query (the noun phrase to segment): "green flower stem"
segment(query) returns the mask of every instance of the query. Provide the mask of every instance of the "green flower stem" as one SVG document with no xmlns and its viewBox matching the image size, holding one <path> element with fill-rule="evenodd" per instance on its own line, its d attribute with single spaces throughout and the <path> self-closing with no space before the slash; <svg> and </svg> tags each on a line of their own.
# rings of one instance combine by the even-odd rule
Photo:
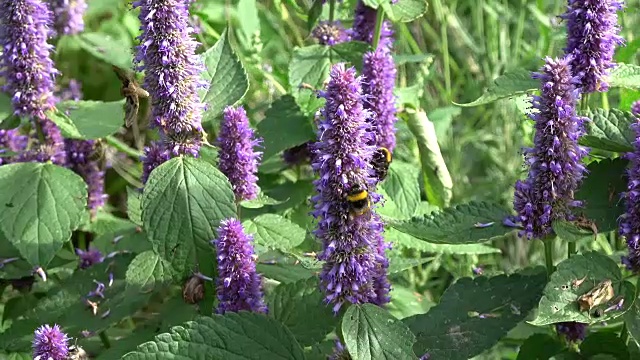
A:
<svg viewBox="0 0 640 360">
<path fill-rule="evenodd" d="M 567 245 L 568 251 L 568 258 L 571 258 L 571 256 L 576 254 L 577 252 L 577 246 L 576 242 L 568 242 L 568 247 Z"/>
<path fill-rule="evenodd" d="M 125 143 L 111 135 L 105 138 L 106 143 L 114 147 L 119 151 L 124 153 L 134 158 L 139 159 L 143 154 L 142 152 L 132 148 Z"/>
<path fill-rule="evenodd" d="M 335 15 L 335 4 L 336 0 L 330 0 L 329 5 L 329 22 L 332 23 L 333 23 Z"/>
<path fill-rule="evenodd" d="M 104 347 L 107 349 L 111 347 L 110 341 L 107 334 L 106 335 L 106 331 L 103 331 L 99 332 L 99 337 Z"/>
<path fill-rule="evenodd" d="M 556 270 L 555 269 L 553 263 L 553 241 L 555 238 L 555 236 L 551 236 L 553 237 L 548 237 L 544 239 L 542 239 L 543 245 L 544 243 L 545 255 L 545 260 L 547 271 L 548 277 L 550 278 L 552 273 Z"/>
<path fill-rule="evenodd" d="M 384 19 L 384 13 L 383 9 L 379 8 L 377 11 L 377 16 L 375 30 L 374 28 L 373 44 L 372 44 L 374 49 L 377 49 L 380 39 L 382 27 Z"/>
</svg>

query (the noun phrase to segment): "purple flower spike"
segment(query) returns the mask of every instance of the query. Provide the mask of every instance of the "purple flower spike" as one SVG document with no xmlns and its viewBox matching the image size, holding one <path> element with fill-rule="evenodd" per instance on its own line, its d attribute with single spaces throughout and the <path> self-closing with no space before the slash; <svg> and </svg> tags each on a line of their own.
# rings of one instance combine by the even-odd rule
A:
<svg viewBox="0 0 640 360">
<path fill-rule="evenodd" d="M 171 158 L 171 153 L 165 148 L 165 144 L 161 142 L 154 142 L 150 144 L 150 146 L 145 148 L 144 155 L 142 158 L 143 166 L 142 183 L 144 184 L 148 179 L 148 177 L 152 170 L 159 166 L 163 163 L 167 161 Z"/>
<path fill-rule="evenodd" d="M 564 322 L 555 324 L 557 332 L 565 337 L 567 341 L 572 342 L 578 342 L 584 340 L 585 336 L 586 336 L 587 324 L 574 322 Z"/>
<path fill-rule="evenodd" d="M 200 79 L 200 75 L 204 68 L 195 53 L 198 43 L 192 39 L 193 28 L 189 25 L 188 0 L 138 0 L 133 3 L 135 7 L 140 8 L 140 19 L 143 31 L 140 37 L 140 44 L 137 48 L 136 62 L 142 65 L 138 68 L 145 71 L 144 87 L 151 94 L 152 122 L 160 131 L 167 144 L 166 148 L 176 155 L 183 154 L 197 154 L 203 134 L 201 123 L 204 106 L 199 100 L 198 89 L 204 85 Z M 188 144 L 183 147 L 175 143 Z"/>
<path fill-rule="evenodd" d="M 96 150 L 94 140 L 80 140 L 66 139 L 65 141 L 69 164 L 70 168 L 84 179 L 88 186 L 88 207 L 94 217 L 98 209 L 104 206 L 107 196 L 104 192 L 104 172 L 101 168 L 99 162 L 90 158 Z"/>
<path fill-rule="evenodd" d="M 83 15 L 87 8 L 86 0 L 50 0 L 50 5 L 54 15 L 54 29 L 58 35 L 74 35 L 83 31 L 84 25 Z"/>
<path fill-rule="evenodd" d="M 377 19 L 377 10 L 369 7 L 364 4 L 362 0 L 359 0 L 355 10 L 355 15 L 352 29 L 347 32 L 353 40 L 366 42 L 373 45 L 374 32 Z M 378 47 L 391 47 L 393 40 L 393 31 L 391 25 L 388 21 L 384 21 L 382 27 Z"/>
<path fill-rule="evenodd" d="M 532 77 L 541 81 L 541 95 L 533 97 L 532 106 L 540 111 L 529 116 L 535 121 L 534 149 L 525 149 L 526 163 L 530 166 L 527 180 L 517 182 L 515 188 L 514 208 L 523 227 L 519 234 L 524 237 L 541 239 L 552 233 L 551 222 L 557 219 L 572 219 L 572 208 L 582 205 L 573 196 L 585 172 L 585 168 L 581 161 L 588 153 L 588 149 L 578 145 L 578 140 L 584 133 L 583 122 L 589 119 L 576 116 L 575 104 L 580 91 L 574 87 L 578 80 L 572 76 L 570 64 L 572 57 L 568 56 L 561 59 L 546 58 L 546 63 L 539 73 L 535 73 Z"/>
<path fill-rule="evenodd" d="M 636 117 L 640 117 L 640 100 L 637 100 L 632 104 L 631 109 L 632 114 L 636 116 Z"/>
<path fill-rule="evenodd" d="M 10 163 L 17 157 L 15 156 L 25 149 L 27 145 L 28 137 L 20 134 L 19 129 L 12 129 L 10 130 L 0 130 L 0 166 L 1 165 Z M 10 156 L 4 157 L 2 155 L 8 152 L 15 153 L 16 155 Z"/>
<path fill-rule="evenodd" d="M 79 266 L 80 269 L 85 269 L 97 263 L 101 263 L 104 259 L 104 257 L 101 252 L 97 249 L 91 247 L 87 250 L 76 249 L 76 253 L 79 257 L 80 261 Z"/>
<path fill-rule="evenodd" d="M 634 147 L 634 151 L 626 154 L 625 157 L 629 159 L 630 165 L 627 171 L 628 179 L 627 191 L 621 195 L 625 198 L 626 211 L 620 219 L 619 233 L 626 239 L 628 250 L 628 255 L 622 258 L 622 263 L 626 265 L 628 269 L 638 273 L 640 272 L 640 101 L 636 101 L 632 106 L 631 111 L 637 118 L 635 123 L 631 125 L 636 135 L 636 139 L 633 143 Z"/>
<path fill-rule="evenodd" d="M 47 324 L 45 324 L 36 329 L 32 345 L 34 360 L 64 360 L 68 359 L 69 353 L 69 347 L 68 343 L 70 339 L 60 328 L 57 324 L 52 327 Z"/>
<path fill-rule="evenodd" d="M 363 189 L 374 189 L 376 183 L 370 163 L 375 148 L 372 134 L 367 123 L 368 112 L 363 108 L 361 78 L 356 76 L 355 68 L 346 68 L 344 64 L 335 64 L 330 71 L 330 80 L 326 90 L 322 95 L 327 100 L 317 127 L 318 141 L 312 145 L 313 155 L 312 167 L 320 176 L 314 183 L 317 193 L 312 199 L 314 206 L 313 216 L 319 221 L 314 234 L 323 243 L 323 249 L 318 258 L 325 261 L 320 277 L 320 286 L 328 303 L 333 303 L 336 313 L 344 303 L 373 303 L 381 305 L 388 301 L 388 283 L 386 279 L 386 261 L 382 260 L 385 246 L 382 237 L 383 226 L 380 218 L 374 211 L 368 211 L 361 215 L 353 215 L 345 196 L 357 186 Z M 369 191 L 372 205 L 381 200 L 379 195 Z"/>
<path fill-rule="evenodd" d="M 243 310 L 266 313 L 267 309 L 263 299 L 262 286 L 262 278 L 256 271 L 256 265 L 254 257 L 254 251 L 252 243 L 253 237 L 245 233 L 241 223 L 236 219 L 227 219 L 222 221 L 218 231 L 218 239 L 214 240 L 217 251 L 218 268 L 217 291 L 219 302 L 217 312 L 221 314 Z"/>
<path fill-rule="evenodd" d="M 565 53 L 573 55 L 571 67 L 580 80 L 580 87 L 585 94 L 597 91 L 603 92 L 608 90 L 607 78 L 610 68 L 614 67 L 613 57 L 616 46 L 625 43 L 619 35 L 620 28 L 617 23 L 617 11 L 623 8 L 621 1 L 613 0 L 569 0 L 566 13 L 562 16 L 567 22 L 567 32 L 568 38 Z"/>
<path fill-rule="evenodd" d="M 376 135 L 376 145 L 385 147 L 393 153 L 396 143 L 395 131 L 396 115 L 395 98 L 393 91 L 395 87 L 396 73 L 396 67 L 391 53 L 387 47 L 379 47 L 376 51 L 365 53 L 363 60 L 363 68 L 362 73 L 364 78 L 363 85 L 363 92 L 366 97 L 364 104 L 366 108 L 376 115 L 372 117 L 373 129 Z"/>
<path fill-rule="evenodd" d="M 236 108 L 228 107 L 224 109 L 224 115 L 218 139 L 218 143 L 220 148 L 219 155 L 219 168 L 228 178 L 233 188 L 237 201 L 255 199 L 258 194 L 257 178 L 256 174 L 262 153 L 253 150 L 255 147 L 260 144 L 261 140 L 256 138 L 254 132 L 251 128 L 244 108 L 241 106 Z"/>
<path fill-rule="evenodd" d="M 319 44 L 332 46 L 341 43 L 346 42 L 350 40 L 346 30 L 339 21 L 330 22 L 328 21 L 321 21 L 313 30 L 311 35 L 316 39 L 317 39 Z"/>
<path fill-rule="evenodd" d="M 333 353 L 326 359 L 331 360 L 351 360 L 351 356 L 350 355 L 340 340 L 335 340 L 334 344 Z"/>
</svg>

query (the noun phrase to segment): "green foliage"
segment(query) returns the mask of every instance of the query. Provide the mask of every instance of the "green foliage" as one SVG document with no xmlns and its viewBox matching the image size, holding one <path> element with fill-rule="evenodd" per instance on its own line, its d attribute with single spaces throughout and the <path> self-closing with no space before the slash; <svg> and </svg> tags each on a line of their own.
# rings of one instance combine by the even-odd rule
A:
<svg viewBox="0 0 640 360">
<path fill-rule="evenodd" d="M 387 177 L 381 185 L 385 191 L 398 208 L 398 211 L 405 217 L 410 217 L 416 214 L 420 200 L 420 189 L 418 180 L 419 172 L 417 168 L 409 164 L 398 161 L 393 161 L 390 166 Z"/>
<path fill-rule="evenodd" d="M 536 319 L 531 324 L 541 326 L 561 322 L 568 322 L 572 321 L 590 324 L 595 324 L 605 321 L 609 321 L 624 314 L 633 304 L 634 300 L 635 288 L 632 284 L 624 280 L 617 263 L 600 253 L 594 251 L 574 256 L 561 262 L 557 267 L 545 289 L 539 305 L 539 309 Z M 592 316 L 593 310 L 581 312 L 577 300 L 582 295 L 591 290 L 603 280 L 611 280 L 614 292 L 614 298 L 597 307 L 604 309 L 613 304 L 621 295 L 624 299 L 623 309 L 606 311 L 600 318 Z"/>
<path fill-rule="evenodd" d="M 533 271 L 518 273 L 509 276 L 501 275 L 489 278 L 483 276 L 475 278 L 463 278 L 446 290 L 439 303 L 426 314 L 415 315 L 403 320 L 417 337 L 416 343 L 413 348 L 416 354 L 428 353 L 434 358 L 444 358 L 452 360 L 464 360 L 474 356 L 492 347 L 510 330 L 526 317 L 538 302 L 546 282 L 546 273 L 538 268 Z"/>
<path fill-rule="evenodd" d="M 551 358 L 562 351 L 564 347 L 556 338 L 546 334 L 534 334 L 525 340 L 521 347 L 516 360 L 546 360 Z"/>
<path fill-rule="evenodd" d="M 619 337 L 617 333 L 611 332 L 606 332 L 596 332 L 586 337 L 580 346 L 580 354 L 586 358 L 591 359 L 595 358 L 599 355 L 609 355 L 615 359 L 620 360 L 627 360 L 631 359 L 628 349 L 624 341 Z"/>
<path fill-rule="evenodd" d="M 531 78 L 531 72 L 523 69 L 518 69 L 499 76 L 493 82 L 486 90 L 482 96 L 472 102 L 463 104 L 455 104 L 464 107 L 473 107 L 488 104 L 500 99 L 515 97 L 519 95 L 530 93 L 536 90 L 540 87 L 539 81 Z"/>
<path fill-rule="evenodd" d="M 202 75 L 203 79 L 209 82 L 209 86 L 202 99 L 207 106 L 207 110 L 204 115 L 203 122 L 212 120 L 221 114 L 225 106 L 233 105 L 241 100 L 246 93 L 249 87 L 249 81 L 245 70 L 229 41 L 226 29 L 215 45 L 207 50 L 202 56 L 202 60 L 207 70 Z"/>
<path fill-rule="evenodd" d="M 162 258 L 153 251 L 149 250 L 141 253 L 136 256 L 131 263 L 126 273 L 126 281 L 128 286 L 132 286 L 140 289 L 143 291 L 148 291 L 152 290 L 160 285 L 170 283 L 176 276 L 175 272 L 168 261 Z"/>
<path fill-rule="evenodd" d="M 180 326 L 173 327 L 169 333 L 164 333 L 156 336 L 153 341 L 140 345 L 136 351 L 126 354 L 122 360 L 151 359 L 176 359 L 197 358 L 205 360 L 228 359 L 262 359 L 303 360 L 304 356 L 302 349 L 288 329 L 270 317 L 260 314 L 243 312 L 224 315 L 216 315 L 212 317 L 201 317 Z"/>
<path fill-rule="evenodd" d="M 318 282 L 317 278 L 311 278 L 289 283 L 281 284 L 275 288 L 267 298 L 269 310 L 269 314 L 286 326 L 294 335 L 301 346 L 309 346 L 318 343 L 324 339 L 326 335 L 334 329 L 338 323 L 338 317 L 333 314 L 331 307 L 323 303 L 324 297 L 318 290 Z"/>
<path fill-rule="evenodd" d="M 473 202 L 429 214 L 421 217 L 417 216 L 405 221 L 395 221 L 388 224 L 397 230 L 422 240 L 437 244 L 468 244 L 482 242 L 502 237 L 514 230 L 501 224 L 503 219 L 510 215 L 508 211 L 500 206 L 484 202 Z"/>
<path fill-rule="evenodd" d="M 0 224 L 4 236 L 32 266 L 40 266 L 45 267 L 62 247 L 64 243 L 70 239 L 72 231 L 78 228 L 86 211 L 87 197 L 86 183 L 80 177 L 71 171 L 51 164 L 31 163 L 17 163 L 0 166 L 0 202 L 3 208 L 0 212 Z"/>
<path fill-rule="evenodd" d="M 264 148 L 263 159 L 266 160 L 286 149 L 302 144 L 315 138 L 315 134 L 310 118 L 302 114 L 302 112 L 292 96 L 285 95 L 272 103 L 270 108 L 265 112 L 265 118 L 259 123 L 257 127 L 259 135 L 263 138 L 263 144 Z"/>
<path fill-rule="evenodd" d="M 398 0 L 395 4 L 391 4 L 385 1 L 381 2 L 381 7 L 389 18 L 390 19 L 395 22 L 411 22 L 421 17 L 427 11 L 428 3 L 426 0 Z"/>
<path fill-rule="evenodd" d="M 125 47 L 110 35 L 103 33 L 95 32 L 84 33 L 75 38 L 80 47 L 96 58 L 101 60 L 108 64 L 117 66 L 124 69 L 130 69 L 133 65 L 133 55 L 129 49 Z"/>
<path fill-rule="evenodd" d="M 633 89 L 640 89 L 640 66 L 636 65 L 626 64 L 618 64 L 610 73 L 610 77 L 608 83 L 611 88 L 619 87 Z"/>
<path fill-rule="evenodd" d="M 213 254 L 209 241 L 215 238 L 214 227 L 218 226 L 220 221 L 227 218 L 235 217 L 236 210 L 233 191 L 225 176 L 217 169 L 210 164 L 198 159 L 180 157 L 172 159 L 155 169 L 150 175 L 142 196 L 142 216 L 144 227 L 155 251 L 164 259 L 169 262 L 180 275 L 187 276 L 193 271 L 196 264 L 202 262 L 197 258 L 212 258 Z"/>
<path fill-rule="evenodd" d="M 591 120 L 586 122 L 587 134 L 580 139 L 580 143 L 593 148 L 617 152 L 627 152 L 633 150 L 633 142 L 636 136 L 630 126 L 635 122 L 635 118 L 630 111 L 623 111 L 616 109 L 604 110 L 606 109 L 596 109 L 594 110 L 588 110 L 580 114 L 589 118 Z"/>
<path fill-rule="evenodd" d="M 365 304 L 361 305 L 351 305 L 343 315 L 341 327 L 344 338 L 344 344 L 353 360 L 376 359 L 417 359 L 412 350 L 412 346 L 415 341 L 415 336 L 408 330 L 407 326 L 384 310 L 372 304 Z"/>
<path fill-rule="evenodd" d="M 91 101 L 66 101 L 57 104 L 57 109 L 50 118 L 59 126 L 64 136 L 68 138 L 85 139 L 97 139 L 106 137 L 115 133 L 121 128 L 124 122 L 124 100 L 113 102 Z"/>
<path fill-rule="evenodd" d="M 305 234 L 305 230 L 289 220 L 279 215 L 273 214 L 264 214 L 242 223 L 248 233 L 254 234 L 254 242 L 258 253 L 264 252 L 267 249 L 275 249 L 285 251 L 293 248 L 300 244 L 304 240 Z"/>
</svg>

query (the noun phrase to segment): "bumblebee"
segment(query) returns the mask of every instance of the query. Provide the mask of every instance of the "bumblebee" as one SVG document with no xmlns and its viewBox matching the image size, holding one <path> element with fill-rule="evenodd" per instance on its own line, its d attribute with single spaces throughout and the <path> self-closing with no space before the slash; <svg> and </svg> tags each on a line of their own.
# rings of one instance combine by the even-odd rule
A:
<svg viewBox="0 0 640 360">
<path fill-rule="evenodd" d="M 348 193 L 347 198 L 350 213 L 354 216 L 358 216 L 362 215 L 366 213 L 370 210 L 371 202 L 370 197 L 368 191 L 359 185 L 354 185 Z"/>
<path fill-rule="evenodd" d="M 373 168 L 375 175 L 379 182 L 385 179 L 388 173 L 389 166 L 392 160 L 392 154 L 388 149 L 384 147 L 380 147 L 375 151 L 371 160 L 371 164 Z"/>
<path fill-rule="evenodd" d="M 135 75 L 133 72 L 125 70 L 114 65 L 112 67 L 119 80 L 122 82 L 121 93 L 126 99 L 124 107 L 125 115 L 125 123 L 126 127 L 131 127 L 137 119 L 137 115 L 140 107 L 139 98 L 147 98 L 150 96 L 148 92 L 139 85 L 136 80 Z"/>
</svg>

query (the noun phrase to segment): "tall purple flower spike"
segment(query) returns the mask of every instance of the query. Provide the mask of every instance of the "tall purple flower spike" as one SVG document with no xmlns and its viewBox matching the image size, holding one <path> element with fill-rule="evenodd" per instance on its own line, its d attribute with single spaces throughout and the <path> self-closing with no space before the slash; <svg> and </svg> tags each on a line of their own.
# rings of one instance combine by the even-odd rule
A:
<svg viewBox="0 0 640 360">
<path fill-rule="evenodd" d="M 63 139 L 57 126 L 47 118 L 46 112 L 52 109 L 54 105 L 53 91 L 55 86 L 54 79 L 58 72 L 49 56 L 53 46 L 46 42 L 51 33 L 50 27 L 52 20 L 51 13 L 45 3 L 40 0 L 0 0 L 0 36 L 0 45 L 3 50 L 0 60 L 0 75 L 6 80 L 2 90 L 11 95 L 15 114 L 22 117 L 27 117 L 33 120 L 42 133 L 36 135 L 36 139 L 44 139 L 44 143 L 40 142 L 37 147 L 17 157 L 16 161 L 50 161 L 63 166 L 66 162 Z"/>
<path fill-rule="evenodd" d="M 366 97 L 364 104 L 365 108 L 371 111 L 374 115 L 371 120 L 376 137 L 374 142 L 379 146 L 385 147 L 392 153 L 396 146 L 395 123 L 397 122 L 394 91 L 396 78 L 396 67 L 391 53 L 389 48 L 380 45 L 377 50 L 365 54 L 363 60 L 363 92 Z"/>
<path fill-rule="evenodd" d="M 28 142 L 28 136 L 22 135 L 18 129 L 13 129 L 9 130 L 0 130 L 0 155 L 11 153 L 14 155 L 8 156 L 0 156 L 0 165 L 7 164 L 13 162 L 18 154 L 25 150 Z"/>
<path fill-rule="evenodd" d="M 617 11 L 623 8 L 622 2 L 615 0 L 569 0 L 567 10 L 562 17 L 567 21 L 567 42 L 566 53 L 573 55 L 571 66 L 575 75 L 580 79 L 580 87 L 584 93 L 590 93 L 596 91 L 605 92 L 608 88 L 607 78 L 610 68 L 614 67 L 613 57 L 616 46 L 625 43 L 619 35 L 620 28 L 617 23 Z"/>
<path fill-rule="evenodd" d="M 231 218 L 222 221 L 218 231 L 218 239 L 214 240 L 217 252 L 218 269 L 217 292 L 219 303 L 217 312 L 221 314 L 243 310 L 266 313 L 267 309 L 263 299 L 261 276 L 257 273 L 252 242 L 254 237 L 245 233 L 239 220 Z"/>
<path fill-rule="evenodd" d="M 69 355 L 69 338 L 56 323 L 52 328 L 49 324 L 45 324 L 36 329 L 32 345 L 34 360 L 67 360 Z"/>
<path fill-rule="evenodd" d="M 225 174 L 229 180 L 233 188 L 237 201 L 254 199 L 258 196 L 257 176 L 258 166 L 262 153 L 254 150 L 262 140 L 255 137 L 255 133 L 251 128 L 244 108 L 241 106 L 236 108 L 230 107 L 225 108 L 218 138 L 219 152 L 219 161 L 218 166 L 221 172 Z"/>
<path fill-rule="evenodd" d="M 50 5 L 54 15 L 54 29 L 58 35 L 74 35 L 84 31 L 84 22 L 83 17 L 88 5 L 85 0 L 49 0 Z"/>
<path fill-rule="evenodd" d="M 203 65 L 195 54 L 198 43 L 190 37 L 194 30 L 189 24 L 188 0 L 138 0 L 133 3 L 135 7 L 140 8 L 140 18 L 142 31 L 135 61 L 140 64 L 139 69 L 145 71 L 144 87 L 151 95 L 151 109 L 152 125 L 160 129 L 161 141 L 153 147 L 145 149 L 143 172 L 143 179 L 145 182 L 152 169 L 174 156 L 185 155 L 198 156 L 203 134 L 201 122 L 204 107 L 199 98 L 198 89 L 204 86 L 200 79 L 200 74 L 203 70 Z"/>
<path fill-rule="evenodd" d="M 520 236 L 541 239 L 552 233 L 551 222 L 557 219 L 572 219 L 572 208 L 582 205 L 579 201 L 574 200 L 574 195 L 585 173 L 585 168 L 581 161 L 588 153 L 588 149 L 577 144 L 578 140 L 584 133 L 583 122 L 588 119 L 577 116 L 575 108 L 579 91 L 575 87 L 579 80 L 572 75 L 570 64 L 573 57 L 567 56 L 560 59 L 546 58 L 546 63 L 539 73 L 534 73 L 533 77 L 541 81 L 541 95 L 533 97 L 532 106 L 539 111 L 530 115 L 535 122 L 534 148 L 525 150 L 526 163 L 530 166 L 527 179 L 516 183 L 515 189 L 514 208 L 523 227 Z"/>
<path fill-rule="evenodd" d="M 356 40 L 373 44 L 373 40 L 377 15 L 377 10 L 369 7 L 364 4 L 362 0 L 359 0 L 355 10 L 353 26 L 348 32 L 348 33 L 352 40 Z M 390 21 L 384 21 L 382 25 L 378 47 L 391 47 L 393 40 L 393 33 Z"/>
<path fill-rule="evenodd" d="M 567 341 L 572 342 L 578 342 L 583 340 L 586 336 L 587 328 L 587 324 L 575 322 L 564 322 L 555 324 L 557 332 L 565 337 Z"/>
<path fill-rule="evenodd" d="M 372 143 L 373 137 L 366 119 L 368 115 L 362 104 L 361 78 L 356 76 L 355 68 L 346 68 L 344 64 L 335 64 L 330 71 L 330 79 L 326 91 L 320 94 L 327 100 L 317 127 L 318 141 L 311 146 L 314 153 L 312 167 L 320 176 L 314 183 L 317 193 L 312 199 L 314 206 L 313 215 L 319 221 L 314 235 L 322 241 L 323 249 L 318 258 L 325 261 L 320 277 L 320 286 L 328 303 L 332 303 L 336 313 L 344 303 L 373 303 L 381 305 L 388 301 L 389 285 L 386 272 L 387 262 L 380 260 L 382 254 L 376 249 L 385 242 L 382 237 L 383 226 L 380 218 L 373 210 L 358 216 L 352 215 L 346 199 L 347 193 L 357 186 L 367 189 L 374 189 L 377 181 L 373 174 L 370 163 L 375 147 Z M 372 204 L 378 203 L 380 195 L 370 192 Z"/>
<path fill-rule="evenodd" d="M 636 116 L 636 122 L 632 124 L 632 128 L 635 132 L 636 136 L 634 143 L 634 151 L 625 154 L 631 163 L 627 172 L 628 180 L 627 191 L 621 195 L 625 200 L 626 209 L 625 213 L 621 218 L 619 232 L 626 240 L 628 248 L 628 254 L 621 259 L 628 269 L 640 274 L 640 100 L 634 103 L 631 108 L 632 113 Z"/>
</svg>

